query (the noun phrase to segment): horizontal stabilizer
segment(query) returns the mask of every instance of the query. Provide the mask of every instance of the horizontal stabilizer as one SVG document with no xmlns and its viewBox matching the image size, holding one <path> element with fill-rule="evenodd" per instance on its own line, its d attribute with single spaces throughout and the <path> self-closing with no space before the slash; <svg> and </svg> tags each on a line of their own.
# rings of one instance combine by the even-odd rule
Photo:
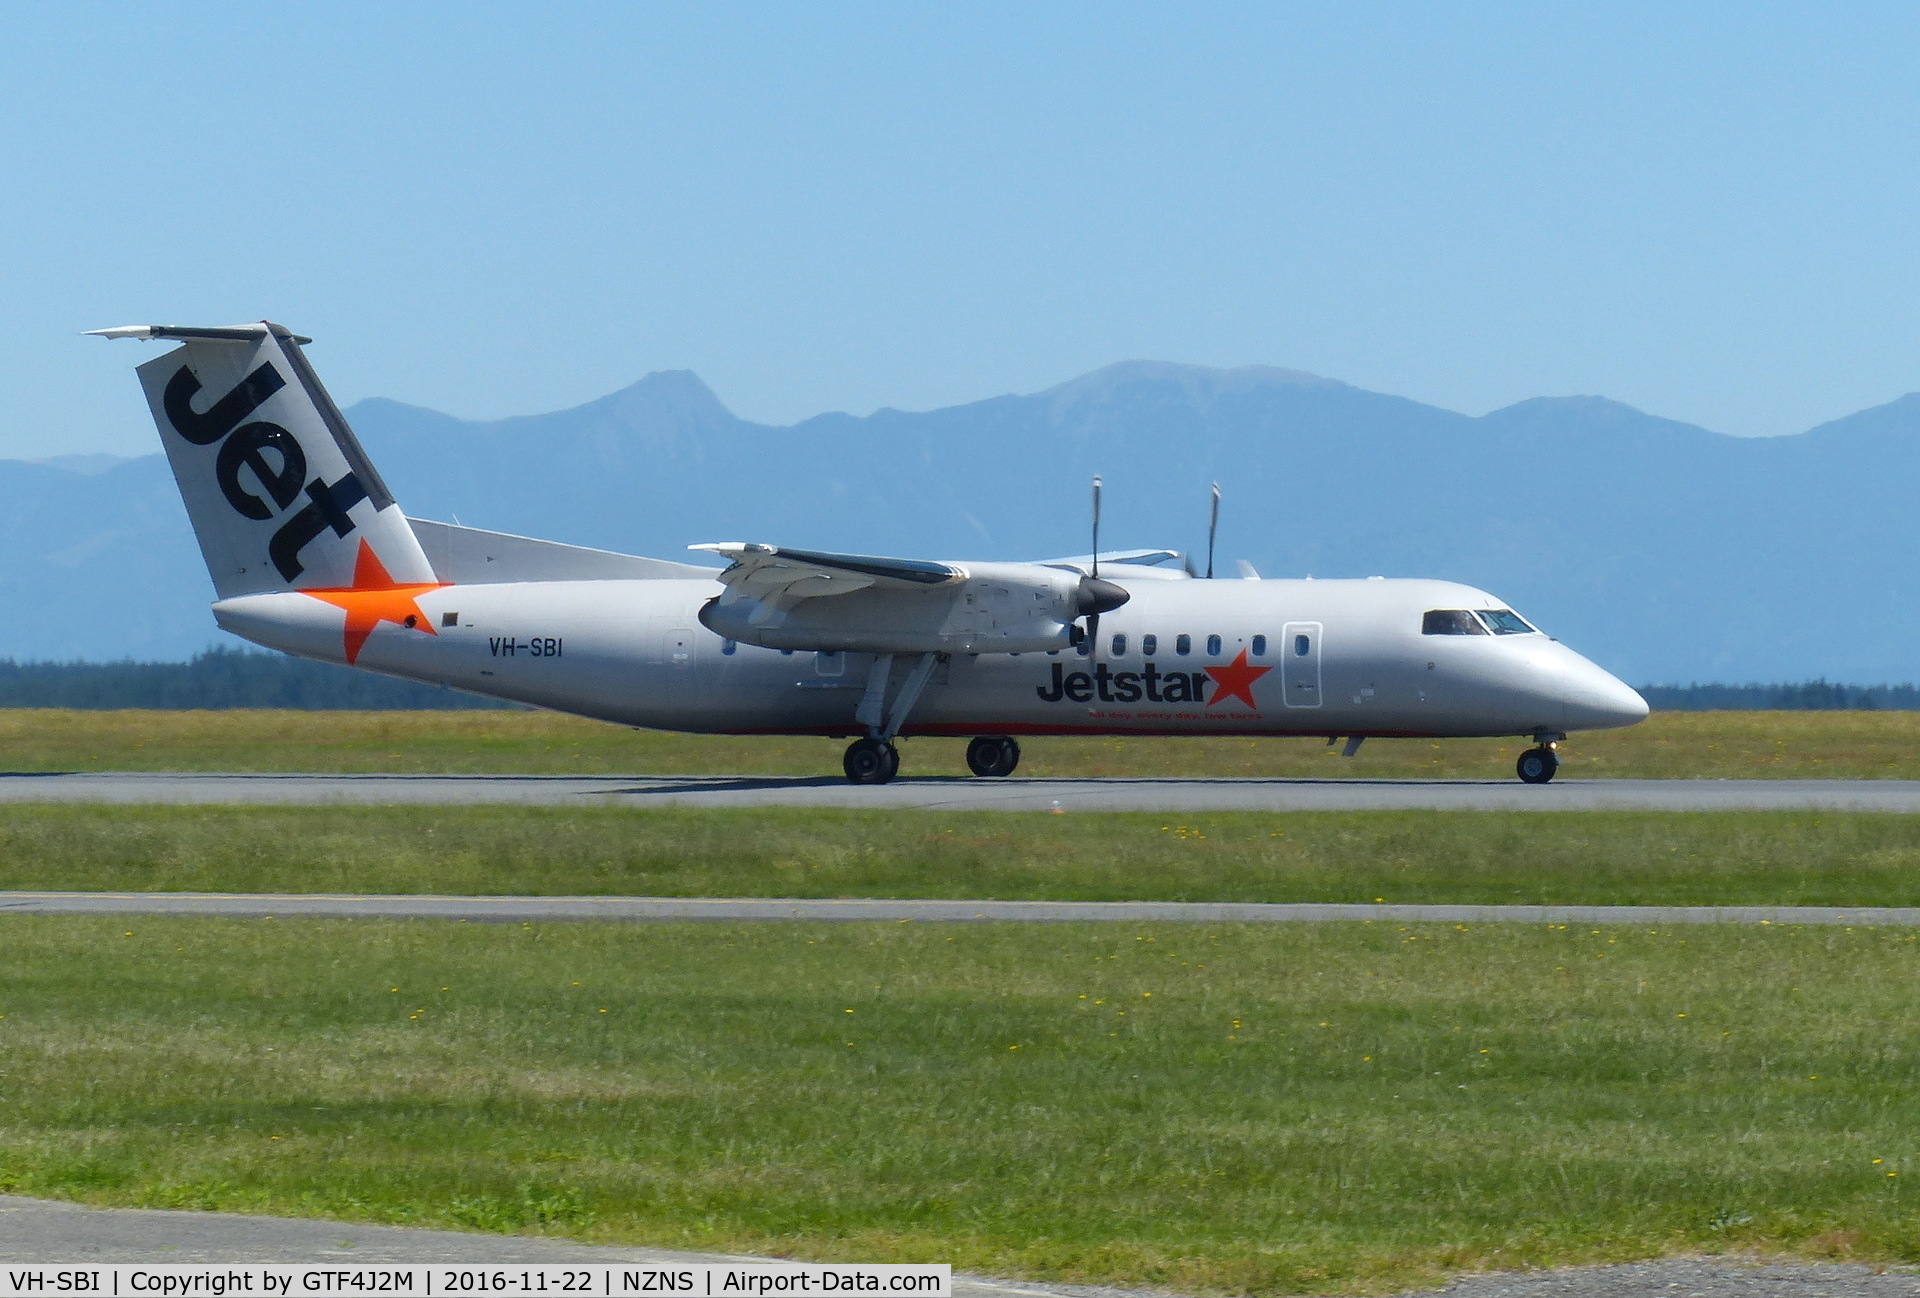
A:
<svg viewBox="0 0 1920 1298">
<path fill-rule="evenodd" d="M 85 332 L 85 336 L 98 336 L 111 339 L 162 340 L 210 340 L 243 342 L 256 341 L 268 337 L 269 327 L 263 323 L 223 327 L 198 327 L 155 325 L 123 326 Z M 288 335 L 291 341 L 304 346 L 314 341 L 308 336 Z"/>
</svg>

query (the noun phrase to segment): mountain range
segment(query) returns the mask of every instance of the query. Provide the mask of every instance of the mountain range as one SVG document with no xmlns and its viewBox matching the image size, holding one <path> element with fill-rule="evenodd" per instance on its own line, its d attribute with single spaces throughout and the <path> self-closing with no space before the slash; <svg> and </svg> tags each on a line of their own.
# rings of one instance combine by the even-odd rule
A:
<svg viewBox="0 0 1920 1298">
<path fill-rule="evenodd" d="M 1293 370 L 1124 362 L 1032 395 L 1008 395 L 931 412 L 828 413 L 782 428 L 737 419 L 693 373 L 664 371 L 574 410 L 478 423 L 380 398 L 358 402 L 346 414 L 408 514 L 635 553 L 682 559 L 690 541 L 757 540 L 810 548 L 954 559 L 1043 558 L 1088 550 L 1088 478 L 1105 477 L 1104 545 L 1204 550 L 1208 482 L 1224 490 L 1218 570 L 1246 558 L 1265 576 L 1433 576 L 1482 586 L 1623 678 L 1638 682 L 1785 680 L 1910 681 L 1920 677 L 1920 522 L 1907 504 L 1920 464 L 1920 393 L 1791 436 L 1738 439 L 1595 397 L 1535 398 L 1477 418 Z M 179 659 L 222 639 L 205 608 L 212 592 L 162 455 L 115 461 L 87 455 L 0 463 L 0 602 L 10 634 L 1 656 L 25 659 Z"/>
</svg>

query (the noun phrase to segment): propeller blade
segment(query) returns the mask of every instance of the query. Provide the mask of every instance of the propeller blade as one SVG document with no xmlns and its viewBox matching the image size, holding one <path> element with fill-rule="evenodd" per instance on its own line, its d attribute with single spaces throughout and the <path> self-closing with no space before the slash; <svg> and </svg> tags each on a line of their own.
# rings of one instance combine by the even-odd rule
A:
<svg viewBox="0 0 1920 1298">
<path fill-rule="evenodd" d="M 1211 580 L 1214 576 L 1215 547 L 1220 509 L 1221 496 L 1219 484 L 1216 480 L 1211 485 L 1211 503 L 1207 555 L 1206 577 Z"/>
<path fill-rule="evenodd" d="M 1091 577 L 1097 580 L 1099 573 L 1099 537 L 1101 506 L 1102 482 L 1100 475 L 1096 474 L 1092 480 L 1092 548 Z"/>
</svg>

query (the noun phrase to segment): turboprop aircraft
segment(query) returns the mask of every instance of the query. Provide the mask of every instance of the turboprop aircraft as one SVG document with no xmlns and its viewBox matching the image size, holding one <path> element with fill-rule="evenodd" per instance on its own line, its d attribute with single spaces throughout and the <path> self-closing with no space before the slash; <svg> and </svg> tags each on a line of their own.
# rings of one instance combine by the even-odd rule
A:
<svg viewBox="0 0 1920 1298">
<path fill-rule="evenodd" d="M 407 518 L 309 364 L 303 338 L 272 322 L 218 328 L 132 326 L 95 331 L 99 336 L 181 342 L 137 369 L 213 582 L 217 625 L 255 643 L 292 654 L 626 725 L 688 732 L 851 737 L 843 768 L 853 783 L 887 783 L 900 767 L 896 739 L 919 735 L 971 736 L 966 762 L 980 777 L 1012 774 L 1023 734 L 1345 736 L 1348 756 L 1369 736 L 1529 736 L 1534 742 L 1516 764 L 1521 780 L 1544 784 L 1557 770 L 1556 746 L 1569 732 L 1632 725 L 1649 711 L 1636 692 L 1479 589 L 1440 580 L 1257 580 L 1205 580 L 1171 564 L 1175 551 L 1099 552 L 1097 477 L 1092 555 L 1044 562 L 952 562 L 837 554 L 743 541 L 694 545 L 729 561 L 724 571 Z"/>
</svg>

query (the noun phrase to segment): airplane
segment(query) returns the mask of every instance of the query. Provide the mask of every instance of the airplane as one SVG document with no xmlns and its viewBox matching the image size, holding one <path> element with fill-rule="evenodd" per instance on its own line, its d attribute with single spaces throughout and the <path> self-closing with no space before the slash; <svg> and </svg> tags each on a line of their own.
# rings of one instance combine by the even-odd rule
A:
<svg viewBox="0 0 1920 1298">
<path fill-rule="evenodd" d="M 213 582 L 217 625 L 256 644 L 299 656 L 634 727 L 684 732 L 849 737 L 842 769 L 854 784 L 886 784 L 899 772 L 898 740 L 914 736 L 968 736 L 967 766 L 978 777 L 1007 777 L 1020 764 L 1019 737 L 1041 735 L 1216 735 L 1345 737 L 1348 757 L 1369 737 L 1530 737 L 1515 772 L 1527 784 L 1551 781 L 1567 734 L 1636 724 L 1649 713 L 1638 693 L 1480 589 L 1441 580 L 1263 580 L 1243 564 L 1241 579 L 1208 579 L 1189 571 L 1171 550 L 1100 552 L 1096 477 L 1091 554 L 1042 562 L 955 562 L 832 553 L 746 541 L 690 545 L 728 561 L 724 571 L 406 517 L 302 350 L 312 340 L 265 321 L 229 327 L 125 326 L 92 334 L 182 344 L 136 368 Z"/>
</svg>

